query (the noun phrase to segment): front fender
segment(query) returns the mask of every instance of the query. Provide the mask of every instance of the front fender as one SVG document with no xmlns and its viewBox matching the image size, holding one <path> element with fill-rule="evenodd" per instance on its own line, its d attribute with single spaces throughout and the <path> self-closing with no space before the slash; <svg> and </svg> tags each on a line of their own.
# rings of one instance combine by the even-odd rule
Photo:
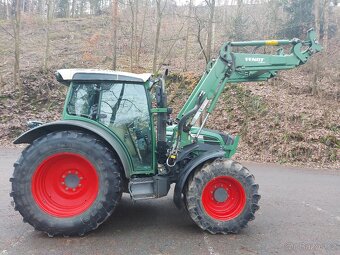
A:
<svg viewBox="0 0 340 255">
<path fill-rule="evenodd" d="M 182 197 L 181 195 L 185 184 L 189 176 L 197 167 L 201 165 L 205 162 L 209 160 L 214 159 L 225 156 L 225 151 L 221 150 L 216 150 L 214 151 L 208 151 L 195 158 L 188 163 L 181 172 L 181 173 L 175 187 L 173 200 L 177 208 L 181 209 L 182 207 Z"/>
<path fill-rule="evenodd" d="M 62 131 L 69 130 L 78 130 L 86 132 L 94 135 L 107 142 L 117 154 L 123 166 L 126 178 L 129 178 L 130 175 L 129 170 L 133 167 L 130 159 L 126 150 L 117 137 L 107 131 L 103 128 L 101 128 L 91 123 L 74 120 L 63 120 L 49 123 L 42 125 L 36 127 L 27 131 L 18 137 L 13 143 L 16 144 L 27 143 L 31 144 L 35 140 L 40 137 L 52 132 Z"/>
</svg>

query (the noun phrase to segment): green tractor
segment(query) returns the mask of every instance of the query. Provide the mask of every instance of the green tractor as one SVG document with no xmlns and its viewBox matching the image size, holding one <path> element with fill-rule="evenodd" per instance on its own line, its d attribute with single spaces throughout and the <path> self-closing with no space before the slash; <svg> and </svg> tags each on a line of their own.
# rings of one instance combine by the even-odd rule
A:
<svg viewBox="0 0 340 255">
<path fill-rule="evenodd" d="M 95 229 L 111 215 L 120 201 L 123 192 L 129 193 L 133 201 L 158 198 L 168 195 L 171 184 L 175 184 L 173 200 L 177 208 L 185 207 L 193 220 L 199 227 L 212 233 L 236 233 L 254 219 L 260 197 L 254 177 L 244 166 L 230 159 L 235 152 L 240 137 L 204 128 L 207 119 L 213 111 L 224 88 L 229 83 L 265 81 L 275 76 L 279 70 L 291 69 L 305 63 L 312 54 L 322 50 L 316 39 L 315 32 L 311 29 L 305 42 L 298 39 L 242 42 L 228 42 L 223 45 L 216 60 L 210 62 L 201 79 L 174 120 L 170 118 L 171 110 L 167 104 L 164 76 L 152 78 L 150 74 L 135 74 L 122 72 L 81 69 L 68 69 L 58 70 L 56 74 L 57 80 L 68 87 L 68 91 L 63 111 L 62 120 L 37 126 L 27 131 L 15 140 L 14 144 L 29 143 L 14 166 L 14 173 L 11 180 L 15 210 L 19 211 L 24 221 L 29 223 L 37 230 L 45 232 L 50 236 L 60 235 L 64 236 L 81 235 Z M 286 55 L 283 48 L 279 48 L 276 54 L 259 54 L 254 51 L 261 46 L 290 46 L 291 52 Z M 251 53 L 232 52 L 232 47 L 240 48 L 253 45 L 256 49 Z M 206 113 L 199 126 L 197 124 L 203 112 Z"/>
</svg>

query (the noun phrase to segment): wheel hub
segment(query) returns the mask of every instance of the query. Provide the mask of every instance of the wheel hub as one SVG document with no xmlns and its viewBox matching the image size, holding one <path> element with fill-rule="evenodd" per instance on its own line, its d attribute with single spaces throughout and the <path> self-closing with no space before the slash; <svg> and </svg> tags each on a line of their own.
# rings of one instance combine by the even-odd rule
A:
<svg viewBox="0 0 340 255">
<path fill-rule="evenodd" d="M 227 221 L 235 218 L 239 216 L 242 212 L 245 207 L 246 203 L 246 194 L 244 189 L 241 183 L 236 179 L 230 176 L 218 176 L 207 182 L 203 189 L 202 196 L 202 204 L 204 208 L 206 213 L 211 217 L 215 219 L 223 221 Z"/>
<path fill-rule="evenodd" d="M 63 153 L 58 153 L 48 157 L 39 164 L 32 178 L 32 195 L 37 204 L 42 210 L 51 215 L 58 217 L 73 217 L 82 213 L 92 205 L 96 199 L 99 187 L 99 182 L 97 172 L 95 168 L 89 160 L 83 156 L 73 153 L 65 152 Z"/>
<path fill-rule="evenodd" d="M 214 199 L 218 202 L 225 202 L 228 198 L 228 194 L 226 190 L 225 189 L 220 187 L 215 190 L 213 194 L 214 194 Z"/>
<path fill-rule="evenodd" d="M 61 184 L 64 186 L 65 190 L 69 190 L 70 189 L 74 191 L 75 191 L 81 187 L 82 185 L 81 180 L 83 180 L 83 178 L 79 173 L 78 171 L 73 171 L 71 170 L 61 176 Z"/>
</svg>

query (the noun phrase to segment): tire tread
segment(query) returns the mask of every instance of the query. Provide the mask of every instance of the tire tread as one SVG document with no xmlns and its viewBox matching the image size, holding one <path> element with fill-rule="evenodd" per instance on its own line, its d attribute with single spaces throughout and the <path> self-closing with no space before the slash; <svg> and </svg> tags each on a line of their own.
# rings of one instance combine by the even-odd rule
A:
<svg viewBox="0 0 340 255">
<path fill-rule="evenodd" d="M 259 186 L 255 183 L 255 179 L 248 169 L 239 163 L 229 159 L 219 158 L 213 161 L 207 162 L 201 167 L 198 167 L 188 179 L 184 191 L 184 195 L 186 208 L 193 221 L 202 229 L 214 234 L 223 234 L 238 233 L 243 228 L 247 226 L 247 223 L 255 218 L 255 213 L 259 208 L 258 203 L 261 197 L 258 193 Z M 205 212 L 201 203 L 201 193 L 205 184 L 213 178 L 221 175 L 228 175 L 233 177 L 242 182 L 243 187 L 244 186 L 247 198 L 245 208 L 241 214 L 234 219 L 227 221 L 219 221 L 208 216 Z"/>
<path fill-rule="evenodd" d="M 96 138 L 86 133 L 79 131 L 62 131 L 50 133 L 37 139 L 30 145 L 24 149 L 18 161 L 14 165 L 14 173 L 10 180 L 12 184 L 12 190 L 9 196 L 13 197 L 14 207 L 23 216 L 23 220 L 33 226 L 36 230 L 45 232 L 49 237 L 58 236 L 82 236 L 88 232 L 94 230 L 108 218 L 113 212 L 122 195 L 122 171 L 114 153 L 106 147 L 104 143 Z M 63 224 L 54 217 L 45 213 L 34 203 L 30 203 L 32 200 L 32 194 L 26 190 L 30 187 L 31 179 L 33 174 L 32 170 L 29 166 L 34 165 L 35 157 L 40 154 L 45 154 L 57 146 L 57 149 L 76 152 L 80 148 L 82 155 L 92 155 L 90 154 L 100 155 L 96 161 L 100 162 L 100 169 L 98 170 L 102 176 L 103 184 L 99 188 L 101 191 L 96 200 L 88 210 L 78 216 L 70 218 L 66 218 L 68 223 Z"/>
</svg>

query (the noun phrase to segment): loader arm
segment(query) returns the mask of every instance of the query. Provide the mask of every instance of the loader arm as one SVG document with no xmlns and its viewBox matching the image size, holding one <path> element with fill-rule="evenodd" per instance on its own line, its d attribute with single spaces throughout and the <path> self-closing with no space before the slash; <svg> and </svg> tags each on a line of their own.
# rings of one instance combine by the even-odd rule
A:
<svg viewBox="0 0 340 255">
<path fill-rule="evenodd" d="M 189 130 L 189 127 L 194 125 L 205 108 L 207 113 L 201 127 L 205 124 L 205 122 L 214 109 L 219 98 L 227 83 L 254 82 L 261 81 L 265 81 L 277 75 L 277 71 L 292 69 L 303 64 L 308 60 L 310 56 L 322 50 L 321 45 L 317 42 L 315 31 L 311 28 L 307 33 L 307 40 L 305 41 L 295 38 L 291 40 L 269 40 L 257 41 L 229 42 L 225 43 L 220 50 L 218 58 L 210 62 L 205 72 L 187 101 L 176 117 L 180 124 L 177 132 L 179 137 L 182 131 L 180 127 L 184 126 L 184 130 Z M 290 53 L 286 54 L 283 48 L 279 48 L 276 54 L 260 54 L 254 53 L 259 47 L 266 46 L 284 46 L 291 45 Z M 232 51 L 232 47 L 245 47 L 247 46 L 254 46 L 255 48 L 253 53 L 241 53 Z M 191 119 L 191 123 L 187 122 Z"/>
<path fill-rule="evenodd" d="M 314 30 L 310 29 L 307 33 L 307 40 L 303 41 L 299 39 L 285 40 L 267 40 L 259 41 L 229 42 L 225 43 L 220 50 L 219 56 L 216 60 L 209 63 L 206 71 L 183 107 L 177 117 L 179 121 L 198 104 L 207 107 L 207 113 L 211 113 L 214 109 L 218 99 L 227 83 L 234 83 L 258 81 L 265 81 L 277 75 L 277 71 L 292 69 L 305 63 L 311 55 L 322 50 L 322 47 L 318 44 Z M 267 54 L 245 53 L 240 53 L 232 52 L 232 47 L 238 47 L 253 46 L 257 48 L 263 46 L 283 46 L 285 45 L 292 45 L 291 50 L 289 54 L 285 54 L 283 49 L 279 48 L 276 55 Z M 200 98 L 200 102 L 196 101 Z M 204 109 L 200 109 L 199 112 Z"/>
</svg>

